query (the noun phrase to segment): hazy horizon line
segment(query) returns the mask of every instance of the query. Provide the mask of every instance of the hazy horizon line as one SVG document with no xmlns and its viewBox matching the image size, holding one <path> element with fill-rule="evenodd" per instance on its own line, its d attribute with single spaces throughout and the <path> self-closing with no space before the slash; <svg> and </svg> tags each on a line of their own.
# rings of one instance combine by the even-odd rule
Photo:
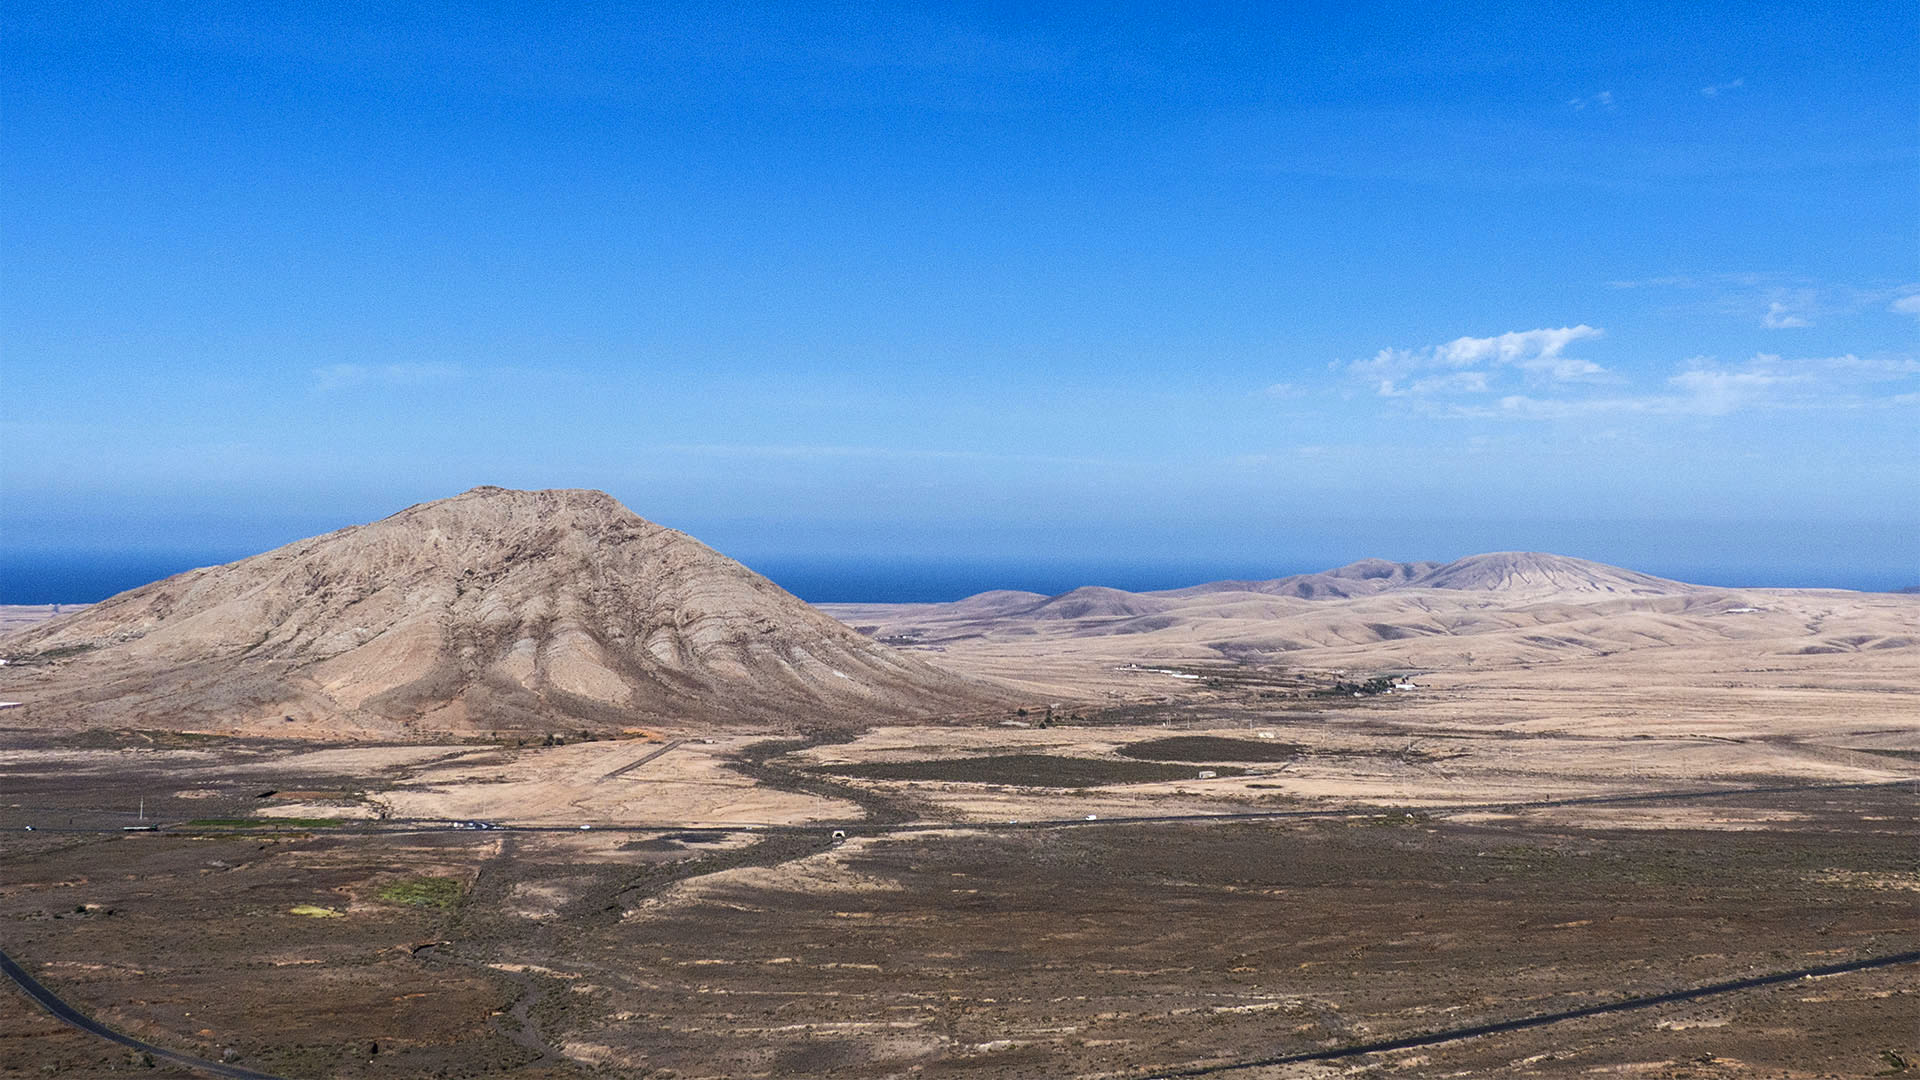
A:
<svg viewBox="0 0 1920 1080">
<path fill-rule="evenodd" d="M 987 591 L 1010 590 L 1056 595 L 1081 587 L 1099 586 L 1139 592 L 1181 588 L 1225 580 L 1261 581 L 1326 571 L 1374 556 L 1318 561 L 1295 559 L 1265 563 L 1228 557 L 1191 559 L 1062 557 L 1058 558 L 791 555 L 737 559 L 808 603 L 946 603 Z M 0 552 L 0 604 L 90 604 L 188 570 L 225 564 L 254 554 L 210 550 L 169 552 L 129 550 L 118 552 Z M 1866 592 L 1896 592 L 1920 586 L 1920 569 L 1695 564 L 1689 565 L 1637 565 L 1622 567 L 1692 584 L 1722 588 L 1824 588 Z"/>
</svg>

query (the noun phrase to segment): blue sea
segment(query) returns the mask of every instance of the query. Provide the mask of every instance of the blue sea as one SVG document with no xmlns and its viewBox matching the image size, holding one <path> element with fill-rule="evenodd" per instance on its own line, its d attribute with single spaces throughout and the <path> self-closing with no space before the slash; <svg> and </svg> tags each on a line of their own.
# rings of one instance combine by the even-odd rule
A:
<svg viewBox="0 0 1920 1080">
<path fill-rule="evenodd" d="M 1015 589 L 1053 595 L 1087 584 L 1137 591 L 1173 588 L 1224 579 L 1260 580 L 1321 570 L 1352 560 L 1335 556 L 1309 566 L 1220 561 L 1129 563 L 1096 560 L 1040 562 L 924 559 L 749 558 L 748 565 L 808 602 L 948 602 L 992 589 Z M 252 554 L 245 551 L 201 551 L 193 552 L 53 553 L 0 553 L 0 604 L 89 603 L 194 567 L 215 565 Z M 1920 584 L 1920 570 L 1821 570 L 1797 568 L 1640 567 L 1632 568 L 1700 584 L 1730 587 L 1818 587 L 1889 591 Z"/>
</svg>

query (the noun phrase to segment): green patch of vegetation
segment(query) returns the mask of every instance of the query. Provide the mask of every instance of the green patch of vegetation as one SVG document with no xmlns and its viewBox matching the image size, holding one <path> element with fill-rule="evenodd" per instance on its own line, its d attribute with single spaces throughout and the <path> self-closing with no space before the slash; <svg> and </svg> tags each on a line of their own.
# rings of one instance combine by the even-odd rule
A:
<svg viewBox="0 0 1920 1080">
<path fill-rule="evenodd" d="M 342 823 L 340 818 L 309 818 L 285 817 L 281 818 L 204 818 L 189 820 L 188 825 L 195 827 L 224 828 L 252 828 L 281 827 L 306 829 L 336 827 Z"/>
<path fill-rule="evenodd" d="M 289 909 L 289 913 L 306 917 L 319 918 L 341 918 L 345 917 L 344 913 L 328 907 L 313 905 L 297 905 Z"/>
<path fill-rule="evenodd" d="M 401 905 L 447 909 L 457 903 L 463 891 L 461 883 L 456 878 L 429 876 L 391 883 L 378 890 L 375 895 L 380 900 Z"/>
</svg>

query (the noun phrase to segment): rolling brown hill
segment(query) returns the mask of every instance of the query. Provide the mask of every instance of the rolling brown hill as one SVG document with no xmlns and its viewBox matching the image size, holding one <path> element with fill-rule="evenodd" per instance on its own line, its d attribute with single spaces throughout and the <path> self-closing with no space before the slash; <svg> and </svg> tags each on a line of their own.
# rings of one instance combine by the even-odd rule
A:
<svg viewBox="0 0 1920 1080">
<path fill-rule="evenodd" d="M 1031 605 L 936 604 L 824 606 L 824 610 L 886 640 L 939 651 L 942 664 L 963 671 L 1069 692 L 1139 681 L 1129 665 L 1198 662 L 1276 664 L 1288 669 L 1368 672 L 1519 667 L 1645 655 L 1713 657 L 1701 664 L 1784 671 L 1816 662 L 1827 669 L 1857 664 L 1877 681 L 1912 668 L 1920 656 L 1920 606 L 1910 598 L 1829 590 L 1718 589 L 1683 583 L 1576 558 L 1530 552 L 1497 552 L 1436 564 L 1368 560 L 1325 572 L 1263 581 L 1223 581 L 1152 593 L 1083 588 Z"/>
<path fill-rule="evenodd" d="M 1331 570 L 1260 581 L 1218 581 L 1152 594 L 1171 596 L 1196 596 L 1226 592 L 1245 592 L 1310 599 L 1345 599 L 1372 594 L 1401 586 L 1442 565 L 1434 562 L 1397 563 L 1381 559 L 1366 559 Z"/>
<path fill-rule="evenodd" d="M 26 703 L 8 718 L 52 726 L 93 725 L 312 733 L 531 732 L 739 723 L 784 725 L 952 714 L 1003 700 L 1004 691 L 953 675 L 867 639 L 690 537 L 639 518 L 603 492 L 515 491 L 485 487 L 232 563 L 178 574 L 1 640 L 0 697 Z"/>
</svg>

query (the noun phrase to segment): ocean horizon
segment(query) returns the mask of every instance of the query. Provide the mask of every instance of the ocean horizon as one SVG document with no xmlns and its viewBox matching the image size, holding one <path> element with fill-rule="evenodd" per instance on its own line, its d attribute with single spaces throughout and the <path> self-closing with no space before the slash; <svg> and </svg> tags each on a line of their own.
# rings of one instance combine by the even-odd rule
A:
<svg viewBox="0 0 1920 1080">
<path fill-rule="evenodd" d="M 898 603 L 951 601 L 991 590 L 1018 590 L 1054 595 L 1084 586 L 1103 586 L 1137 592 L 1177 588 L 1220 580 L 1263 580 L 1330 569 L 1366 556 L 1336 557 L 1310 564 L 1296 562 L 1262 565 L 1232 560 L 1162 561 L 965 559 L 807 556 L 752 558 L 741 561 L 809 603 Z M 45 553 L 0 553 L 0 604 L 88 604 L 191 569 L 234 561 L 253 552 L 128 552 Z M 1894 592 L 1920 585 L 1920 569 L 1687 566 L 1631 565 L 1631 569 L 1701 585 L 1732 588 L 1829 588 L 1871 592 Z"/>
</svg>

